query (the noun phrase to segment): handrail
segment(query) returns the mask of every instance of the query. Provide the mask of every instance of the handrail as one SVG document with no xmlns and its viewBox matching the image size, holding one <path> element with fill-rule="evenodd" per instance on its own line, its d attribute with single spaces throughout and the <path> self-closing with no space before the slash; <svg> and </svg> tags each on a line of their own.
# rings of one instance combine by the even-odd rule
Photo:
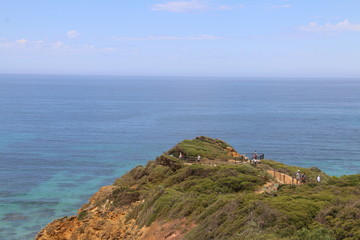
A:
<svg viewBox="0 0 360 240">
<path fill-rule="evenodd" d="M 299 185 L 303 184 L 302 182 L 292 176 L 286 174 L 273 169 L 271 170 L 267 170 L 267 172 L 271 175 L 278 181 L 283 184 Z"/>
</svg>

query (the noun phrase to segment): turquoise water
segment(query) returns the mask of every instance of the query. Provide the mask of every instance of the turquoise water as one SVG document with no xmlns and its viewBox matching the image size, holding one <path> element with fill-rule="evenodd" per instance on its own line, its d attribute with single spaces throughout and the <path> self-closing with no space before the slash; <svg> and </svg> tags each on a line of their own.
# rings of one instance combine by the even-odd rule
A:
<svg viewBox="0 0 360 240">
<path fill-rule="evenodd" d="M 360 122 L 360 79 L 248 79 L 182 78 L 70 76 L 0 75 L 0 195 L 0 239 L 32 239 L 41 228 L 55 218 L 74 214 L 100 186 L 112 184 L 116 178 L 137 165 L 146 163 L 185 138 L 190 139 L 202 135 L 223 139 L 232 145 L 240 152 L 264 152 L 266 157 L 287 163 L 306 167 L 315 166 L 332 175 L 354 174 L 360 172 L 359 148 Z"/>
</svg>

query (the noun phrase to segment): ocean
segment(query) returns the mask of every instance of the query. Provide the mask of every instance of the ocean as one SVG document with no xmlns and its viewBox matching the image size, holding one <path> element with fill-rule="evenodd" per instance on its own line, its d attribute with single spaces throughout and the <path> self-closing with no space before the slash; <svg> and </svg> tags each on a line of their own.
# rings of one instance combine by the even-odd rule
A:
<svg viewBox="0 0 360 240">
<path fill-rule="evenodd" d="M 73 215 L 101 186 L 113 184 L 115 179 L 137 165 L 144 165 L 180 141 L 203 135 L 224 140 L 241 153 L 257 151 L 265 153 L 265 158 L 281 161 L 287 164 L 307 167 L 316 166 L 329 175 L 360 174 L 360 79 L 328 79 L 224 78 L 89 76 L 27 75 L 0 75 L 0 239 L 14 240 L 33 239 L 38 231 L 55 218 Z"/>
</svg>

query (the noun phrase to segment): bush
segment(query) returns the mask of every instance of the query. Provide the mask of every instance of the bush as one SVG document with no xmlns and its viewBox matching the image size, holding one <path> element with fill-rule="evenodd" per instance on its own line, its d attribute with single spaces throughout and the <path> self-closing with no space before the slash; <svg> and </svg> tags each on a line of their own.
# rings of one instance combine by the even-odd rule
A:
<svg viewBox="0 0 360 240">
<path fill-rule="evenodd" d="M 338 178 L 334 177 L 331 180 L 330 184 L 331 184 L 343 187 L 352 186 L 359 186 L 360 184 L 360 174 L 355 174 L 357 175 L 345 175 Z"/>
<path fill-rule="evenodd" d="M 335 236 L 333 236 L 332 232 L 325 228 L 319 227 L 321 228 L 310 229 L 304 228 L 298 231 L 296 234 L 299 240 L 336 240 Z"/>
<path fill-rule="evenodd" d="M 309 226 L 313 221 L 313 220 L 320 210 L 322 205 L 312 200 L 300 197 L 296 198 L 285 196 L 280 196 L 275 198 L 271 198 L 268 200 L 271 206 L 273 206 L 280 211 L 284 213 L 291 223 L 296 229 L 300 229 Z"/>
<path fill-rule="evenodd" d="M 227 152 L 226 148 L 230 146 L 221 140 L 204 137 L 197 137 L 196 139 L 190 140 L 184 140 L 168 151 L 168 154 L 175 155 L 173 156 L 178 156 L 180 152 L 185 156 L 183 157 L 192 158 L 196 158 L 199 153 L 201 157 L 210 158 L 228 158 Z"/>
<path fill-rule="evenodd" d="M 329 206 L 319 213 L 318 220 L 327 226 L 334 230 L 334 235 L 335 233 L 337 239 L 360 239 L 360 201 L 358 200 L 356 201 L 350 201 L 342 203 L 340 202 L 336 205 Z"/>
<path fill-rule="evenodd" d="M 232 177 L 220 178 L 218 181 L 219 187 L 227 190 L 223 192 L 237 192 L 243 190 L 254 190 L 256 186 L 256 184 L 255 184 L 258 180 L 256 177 L 243 175 L 240 177 Z"/>
<path fill-rule="evenodd" d="M 183 167 L 183 165 L 176 157 L 165 155 L 164 154 L 156 158 L 156 162 L 158 165 L 162 165 L 170 168 L 171 170 L 175 171 Z"/>
<path fill-rule="evenodd" d="M 114 190 L 110 198 L 110 201 L 112 201 L 114 207 L 119 207 L 131 204 L 132 203 L 140 200 L 140 194 L 138 191 L 131 189 L 123 187 Z"/>
<path fill-rule="evenodd" d="M 154 183 L 159 183 L 166 179 L 173 173 L 171 169 L 169 167 L 161 166 L 158 165 L 154 167 L 147 178 L 148 181 Z"/>
<path fill-rule="evenodd" d="M 85 210 L 85 211 L 80 212 L 78 215 L 78 220 L 80 221 L 84 220 L 84 217 L 85 219 L 87 215 L 88 217 L 88 211 Z"/>
</svg>

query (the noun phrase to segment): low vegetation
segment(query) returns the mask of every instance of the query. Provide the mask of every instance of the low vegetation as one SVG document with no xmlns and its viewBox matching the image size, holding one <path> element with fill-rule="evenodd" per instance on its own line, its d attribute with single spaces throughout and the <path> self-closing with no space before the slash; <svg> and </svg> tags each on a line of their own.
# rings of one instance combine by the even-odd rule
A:
<svg viewBox="0 0 360 240">
<path fill-rule="evenodd" d="M 228 152 L 226 148 L 231 146 L 221 140 L 214 139 L 207 137 L 202 136 L 196 138 L 192 140 L 185 140 L 181 142 L 168 151 L 167 153 L 174 156 L 179 156 L 180 152 L 187 158 L 195 158 L 199 155 L 206 158 L 213 158 L 211 159 L 218 158 L 223 159 L 229 157 Z"/>
<path fill-rule="evenodd" d="M 278 162 L 266 160 L 256 166 L 246 163 L 215 166 L 208 166 L 200 164 L 187 164 L 177 157 L 181 151 L 185 156 L 194 157 L 198 155 L 211 158 L 221 158 L 228 157 L 227 150 L 230 146 L 223 141 L 204 137 L 199 137 L 193 140 L 185 140 L 154 161 L 150 161 L 146 166 L 138 166 L 117 180 L 114 185 L 120 187 L 110 196 L 115 208 L 138 201 L 140 202 L 127 216 L 128 220 L 135 219 L 139 226 L 148 226 L 155 221 L 163 221 L 186 218 L 189 223 L 196 223 L 195 227 L 185 235 L 184 239 L 194 240 L 199 239 L 260 239 L 269 240 L 273 239 L 304 240 L 320 239 L 325 240 L 345 239 L 350 240 L 360 239 L 360 175 L 355 175 L 339 177 L 330 177 L 316 168 L 303 168 L 288 166 Z M 265 170 L 274 169 L 292 175 L 298 170 L 305 171 L 309 178 L 308 183 L 301 185 L 280 185 L 275 193 L 256 193 L 265 183 L 275 181 Z M 319 174 L 322 180 L 319 184 L 315 179 Z M 83 213 L 81 218 L 85 217 L 87 213 Z"/>
</svg>

